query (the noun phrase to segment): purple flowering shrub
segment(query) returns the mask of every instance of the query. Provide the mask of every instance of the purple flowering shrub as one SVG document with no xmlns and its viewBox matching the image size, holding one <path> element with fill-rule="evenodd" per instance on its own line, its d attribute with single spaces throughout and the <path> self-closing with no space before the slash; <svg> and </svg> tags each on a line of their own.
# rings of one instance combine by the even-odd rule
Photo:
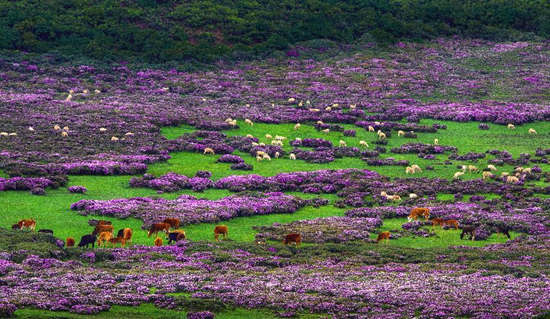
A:
<svg viewBox="0 0 550 319">
<path fill-rule="evenodd" d="M 71 193 L 76 193 L 83 194 L 87 192 L 87 189 L 83 186 L 72 186 L 68 188 L 68 191 Z"/>
</svg>

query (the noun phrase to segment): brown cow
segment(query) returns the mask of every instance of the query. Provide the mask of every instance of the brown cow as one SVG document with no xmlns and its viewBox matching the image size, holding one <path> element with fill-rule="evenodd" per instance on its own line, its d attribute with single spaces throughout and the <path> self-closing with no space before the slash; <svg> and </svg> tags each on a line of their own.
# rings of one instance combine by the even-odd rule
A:
<svg viewBox="0 0 550 319">
<path fill-rule="evenodd" d="M 453 219 L 449 219 L 444 221 L 444 225 L 450 227 L 454 227 L 456 231 L 457 229 L 458 231 L 459 225 L 458 220 Z"/>
<path fill-rule="evenodd" d="M 101 233 L 106 232 L 113 233 L 114 231 L 114 227 L 111 225 L 97 225 L 92 233 L 92 235 L 97 235 Z"/>
<path fill-rule="evenodd" d="M 68 237 L 66 240 L 66 246 L 69 247 L 73 247 L 75 244 L 75 239 L 72 237 Z"/>
<path fill-rule="evenodd" d="M 26 228 L 30 228 L 28 229 L 34 230 L 36 226 L 36 221 L 33 219 L 25 219 L 19 221 L 18 224 L 20 228 L 21 229 Z"/>
<path fill-rule="evenodd" d="M 292 233 L 287 235 L 286 236 L 283 243 L 285 245 L 293 243 L 295 243 L 297 248 L 298 247 L 299 247 L 301 243 L 302 238 L 300 234 L 296 233 Z"/>
<path fill-rule="evenodd" d="M 425 217 L 425 220 L 428 221 L 430 213 L 430 211 L 428 208 L 424 208 L 418 207 L 419 208 L 414 208 L 412 209 L 410 214 L 408 217 L 408 221 L 410 222 L 414 220 L 418 220 L 419 217 Z"/>
<path fill-rule="evenodd" d="M 97 225 L 112 225 L 112 222 L 111 221 L 103 220 L 99 220 Z"/>
<path fill-rule="evenodd" d="M 472 241 L 475 240 L 476 230 L 477 229 L 473 226 L 465 226 L 464 225 L 463 230 L 460 236 L 461 241 L 465 236 L 469 235 Z"/>
<path fill-rule="evenodd" d="M 131 244 L 132 240 L 132 236 L 133 232 L 131 228 L 125 228 L 123 232 L 123 239 L 129 244 Z"/>
<path fill-rule="evenodd" d="M 186 239 L 186 235 L 184 230 L 175 230 L 177 231 L 173 231 L 168 234 L 168 244 L 170 244 L 173 242 L 171 241 L 179 242 L 180 240 L 184 240 Z"/>
<path fill-rule="evenodd" d="M 101 247 L 101 244 L 105 242 L 107 246 L 107 244 L 112 237 L 112 232 L 101 232 L 97 241 L 98 246 Z"/>
<path fill-rule="evenodd" d="M 167 235 L 169 232 L 171 227 L 170 224 L 166 223 L 156 223 L 152 224 L 148 233 L 148 237 L 149 237 L 153 234 L 157 235 L 159 231 L 164 231 Z"/>
<path fill-rule="evenodd" d="M 107 245 L 113 244 L 111 245 L 114 247 L 116 247 L 117 244 L 120 243 L 122 247 L 125 247 L 126 241 L 123 237 L 113 237 L 115 238 L 110 238 Z"/>
<path fill-rule="evenodd" d="M 390 232 L 386 231 L 379 233 L 379 234 L 376 241 L 377 243 L 384 242 L 385 240 L 386 245 L 390 240 L 390 236 L 391 236 Z"/>
<path fill-rule="evenodd" d="M 154 242 L 154 244 L 157 248 L 158 247 L 162 246 L 163 242 L 162 238 L 158 237 L 157 237 Z"/>
<path fill-rule="evenodd" d="M 435 226 L 439 226 L 443 227 L 444 223 L 444 220 L 441 218 L 435 218 L 431 220 L 432 224 L 432 227 L 435 228 Z"/>
<path fill-rule="evenodd" d="M 215 227 L 214 232 L 214 236 L 216 241 L 219 241 L 219 235 L 221 234 L 223 237 L 223 239 L 227 239 L 228 237 L 228 227 L 224 225 L 219 225 Z"/>
<path fill-rule="evenodd" d="M 175 229 L 178 229 L 180 225 L 180 219 L 176 218 L 167 218 L 163 220 L 163 223 L 171 224 L 169 225 Z"/>
</svg>

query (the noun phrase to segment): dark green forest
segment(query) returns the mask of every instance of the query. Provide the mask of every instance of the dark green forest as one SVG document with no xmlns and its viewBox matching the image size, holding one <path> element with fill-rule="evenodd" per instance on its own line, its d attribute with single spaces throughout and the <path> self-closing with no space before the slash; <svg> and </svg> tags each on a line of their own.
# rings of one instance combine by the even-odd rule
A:
<svg viewBox="0 0 550 319">
<path fill-rule="evenodd" d="M 104 60 L 122 59 L 147 62 L 192 61 L 210 62 L 225 56 L 234 58 L 259 55 L 278 50 L 285 50 L 294 43 L 318 39 L 326 39 L 342 43 L 351 43 L 361 40 L 388 44 L 400 40 L 418 41 L 440 37 L 457 36 L 499 40 L 508 40 L 520 35 L 548 38 L 550 34 L 550 2 L 543 0 L 352 0 L 345 1 L 325 0 L 195 0 L 191 1 L 157 0 L 0 0 L 0 50 L 19 50 L 38 53 L 55 52 Z"/>
</svg>

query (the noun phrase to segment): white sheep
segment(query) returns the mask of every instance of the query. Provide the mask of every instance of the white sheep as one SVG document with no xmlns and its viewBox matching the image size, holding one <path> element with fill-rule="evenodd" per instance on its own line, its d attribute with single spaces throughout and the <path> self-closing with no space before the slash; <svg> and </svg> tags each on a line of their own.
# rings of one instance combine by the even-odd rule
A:
<svg viewBox="0 0 550 319">
<path fill-rule="evenodd" d="M 406 167 L 406 171 L 405 169 L 406 174 L 414 174 L 415 172 L 413 168 L 411 167 Z"/>
<path fill-rule="evenodd" d="M 6 132 L 0 132 L 0 136 L 8 136 L 10 135 Z"/>
<path fill-rule="evenodd" d="M 277 140 L 282 141 L 287 139 L 287 137 L 276 135 L 275 140 Z"/>
<path fill-rule="evenodd" d="M 320 109 L 316 108 L 311 108 L 307 110 L 310 110 L 308 111 L 315 112 L 320 112 Z"/>
<path fill-rule="evenodd" d="M 14 133 L 9 133 L 9 136 L 17 136 L 17 133 L 13 132 Z"/>
<path fill-rule="evenodd" d="M 67 132 L 65 131 L 64 130 L 61 134 L 62 137 L 67 138 L 69 136 Z"/>
<path fill-rule="evenodd" d="M 249 119 L 245 119 L 245 123 L 251 126 L 253 126 L 253 122 Z"/>
<path fill-rule="evenodd" d="M 99 129 L 100 132 L 106 132 L 107 130 L 107 129 L 102 127 L 102 128 Z"/>
<path fill-rule="evenodd" d="M 265 137 L 267 139 L 273 139 L 273 138 L 270 134 L 266 134 Z"/>
<path fill-rule="evenodd" d="M 169 88 L 167 87 L 163 87 L 161 90 L 165 92 L 169 91 Z"/>
<path fill-rule="evenodd" d="M 290 160 L 296 160 L 296 155 L 294 154 L 290 154 L 289 156 Z"/>
<path fill-rule="evenodd" d="M 263 159 L 268 159 L 266 160 L 271 161 L 271 157 L 267 154 L 263 156 Z"/>
<path fill-rule="evenodd" d="M 356 109 L 356 105 L 355 104 L 351 104 L 349 108 L 352 110 Z"/>
<path fill-rule="evenodd" d="M 317 125 L 323 125 L 324 123 L 324 122 L 319 120 L 319 121 L 316 122 Z"/>
<path fill-rule="evenodd" d="M 211 148 L 205 148 L 203 154 L 203 155 L 210 154 L 215 155 L 215 151 Z"/>
<path fill-rule="evenodd" d="M 232 118 L 228 118 L 224 121 L 227 123 L 229 123 L 233 121 L 233 119 Z"/>
<path fill-rule="evenodd" d="M 69 131 L 69 127 L 68 126 L 64 126 L 66 127 L 63 127 L 64 132 L 65 131 Z"/>
<path fill-rule="evenodd" d="M 380 140 L 386 139 L 386 134 L 382 132 L 383 133 L 378 134 Z"/>
<path fill-rule="evenodd" d="M 66 101 L 71 101 L 73 97 L 73 95 L 69 94 L 65 100 Z"/>
<path fill-rule="evenodd" d="M 295 124 L 294 129 L 294 130 L 298 130 L 301 126 L 301 125 L 302 124 L 299 123 Z"/>
<path fill-rule="evenodd" d="M 256 156 L 262 156 L 262 157 L 268 154 L 262 151 L 257 151 Z"/>
<path fill-rule="evenodd" d="M 409 196 L 410 199 L 414 199 L 418 198 L 418 195 L 414 193 L 410 193 Z"/>
<path fill-rule="evenodd" d="M 114 136 L 112 136 L 111 139 L 111 141 L 119 141 L 119 138 Z"/>
<path fill-rule="evenodd" d="M 326 107 L 325 109 L 326 111 L 330 111 L 333 109 L 330 107 Z"/>
<path fill-rule="evenodd" d="M 102 92 L 98 89 L 95 89 L 94 93 L 95 91 L 95 94 L 99 94 Z"/>
<path fill-rule="evenodd" d="M 235 126 L 237 125 L 237 120 L 232 120 L 234 121 L 229 122 L 230 125 Z"/>
<path fill-rule="evenodd" d="M 507 176 L 506 181 L 506 183 L 515 183 L 519 182 L 519 181 L 518 177 L 512 176 Z"/>
<path fill-rule="evenodd" d="M 283 142 L 279 140 L 272 140 L 271 143 L 271 145 L 276 146 L 281 146 L 281 147 L 283 146 Z"/>
<path fill-rule="evenodd" d="M 124 134 L 126 135 L 124 136 L 134 136 L 134 133 L 130 132 L 128 132 Z"/>
<path fill-rule="evenodd" d="M 528 174 L 526 173 L 531 173 L 532 171 L 532 169 L 530 168 L 525 168 L 523 171 L 523 173 Z"/>
<path fill-rule="evenodd" d="M 300 107 L 304 106 L 303 105 L 303 103 L 301 100 L 298 105 Z"/>
<path fill-rule="evenodd" d="M 524 168 L 520 166 L 516 167 L 514 170 L 514 172 L 517 172 L 522 173 L 524 170 Z"/>
<path fill-rule="evenodd" d="M 61 128 L 59 125 L 55 125 L 54 128 L 54 130 L 60 130 Z"/>
<path fill-rule="evenodd" d="M 331 106 L 334 107 L 339 107 L 339 104 L 337 103 L 335 103 Z"/>
<path fill-rule="evenodd" d="M 259 144 L 255 142 L 252 142 L 251 145 L 256 146 L 260 145 Z"/>
<path fill-rule="evenodd" d="M 436 139 L 434 139 L 434 145 L 439 145 L 439 141 L 436 137 Z"/>
<path fill-rule="evenodd" d="M 89 92 L 89 90 L 88 89 L 84 89 L 83 92 L 83 94 L 88 94 Z"/>
<path fill-rule="evenodd" d="M 483 172 L 482 177 L 483 180 L 486 180 L 493 176 L 494 175 L 490 172 L 488 171 L 484 171 L 486 172 Z"/>
<path fill-rule="evenodd" d="M 401 130 L 398 131 L 398 136 L 401 137 L 403 137 L 405 134 L 405 132 Z"/>
<path fill-rule="evenodd" d="M 310 105 L 311 103 L 308 99 L 306 102 L 307 105 Z"/>
<path fill-rule="evenodd" d="M 340 147 L 347 147 L 347 143 L 345 141 L 341 140 L 339 142 Z"/>
<path fill-rule="evenodd" d="M 507 177 L 511 174 L 507 172 L 506 172 L 502 172 L 501 175 L 501 177 Z"/>
<path fill-rule="evenodd" d="M 507 127 L 509 129 L 514 130 L 515 128 L 516 127 L 512 124 L 508 124 Z"/>
<path fill-rule="evenodd" d="M 359 145 L 367 148 L 369 147 L 368 143 L 365 141 L 361 140 L 359 143 Z"/>
<path fill-rule="evenodd" d="M 205 102 L 208 100 L 206 98 L 202 98 L 202 101 Z"/>
<path fill-rule="evenodd" d="M 370 132 L 374 132 L 375 130 L 373 126 L 368 126 L 368 131 Z"/>
<path fill-rule="evenodd" d="M 537 135 L 537 131 L 535 129 L 531 128 L 528 130 L 529 134 L 533 135 Z"/>
<path fill-rule="evenodd" d="M 457 180 L 461 178 L 464 174 L 464 172 L 456 172 L 453 177 L 454 180 Z"/>
<path fill-rule="evenodd" d="M 493 165 L 489 165 L 486 167 L 492 171 L 497 171 L 497 168 Z"/>
<path fill-rule="evenodd" d="M 249 134 L 247 134 L 246 137 L 249 138 L 253 138 L 253 135 Z"/>
<path fill-rule="evenodd" d="M 467 170 L 467 166 L 465 165 L 461 165 L 460 168 L 461 170 L 462 168 L 462 172 L 465 172 Z"/>
<path fill-rule="evenodd" d="M 32 127 L 28 127 L 28 130 L 32 132 L 33 132 L 36 130 Z"/>
<path fill-rule="evenodd" d="M 472 165 L 468 165 L 468 167 L 467 168 L 469 173 L 476 172 L 480 171 L 479 170 L 476 166 Z"/>
<path fill-rule="evenodd" d="M 331 131 L 329 129 L 325 129 L 321 131 L 324 133 L 327 134 Z"/>
<path fill-rule="evenodd" d="M 290 98 L 289 97 L 288 102 L 291 103 L 295 102 L 295 98 Z"/>
<path fill-rule="evenodd" d="M 265 146 L 266 144 L 262 142 L 257 145 L 261 146 Z"/>
<path fill-rule="evenodd" d="M 277 151 L 274 155 L 275 158 L 279 158 L 280 157 L 280 153 L 278 152 Z"/>
<path fill-rule="evenodd" d="M 415 164 L 410 167 L 413 169 L 414 173 L 418 173 L 416 172 L 421 173 L 422 171 L 420 167 L 419 167 L 420 166 Z"/>
<path fill-rule="evenodd" d="M 76 92 L 74 90 L 70 90 L 69 93 L 69 95 L 72 95 Z"/>
<path fill-rule="evenodd" d="M 246 104 L 245 107 L 249 108 L 250 106 L 250 104 Z"/>
<path fill-rule="evenodd" d="M 373 122 L 376 124 L 374 125 L 380 125 L 381 123 L 377 121 Z"/>
<path fill-rule="evenodd" d="M 256 156 L 256 158 L 257 162 L 261 162 L 263 159 L 263 157 L 261 156 Z"/>
</svg>

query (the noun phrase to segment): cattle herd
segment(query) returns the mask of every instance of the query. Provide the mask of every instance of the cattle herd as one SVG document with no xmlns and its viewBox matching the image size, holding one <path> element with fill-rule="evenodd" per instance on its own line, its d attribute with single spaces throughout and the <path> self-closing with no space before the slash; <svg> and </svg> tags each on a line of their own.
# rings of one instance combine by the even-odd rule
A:
<svg viewBox="0 0 550 319">
<path fill-rule="evenodd" d="M 111 221 L 92 219 L 88 221 L 89 225 L 94 227 L 93 231 L 89 234 L 82 236 L 78 246 L 88 248 L 90 244 L 94 249 L 97 242 L 98 247 L 115 247 L 119 244 L 124 248 L 127 244 L 131 245 L 133 230 L 130 228 L 123 228 L 118 231 L 116 238 L 114 235 L 114 227 Z M 184 230 L 179 229 L 180 225 L 180 219 L 176 218 L 166 218 L 160 223 L 153 223 L 149 229 L 147 236 L 155 235 L 154 246 L 162 246 L 164 241 L 157 233 L 164 232 L 169 245 L 187 239 L 186 234 Z M 433 228 L 439 226 L 445 229 L 452 228 L 459 230 L 459 222 L 455 219 L 450 219 L 434 218 L 430 220 L 430 209 L 423 207 L 417 207 L 412 209 L 408 217 L 408 222 L 416 221 L 423 216 L 426 222 L 430 221 Z M 13 230 L 28 229 L 35 230 L 36 224 L 36 219 L 22 219 L 16 224 L 11 225 Z M 284 237 L 283 244 L 300 246 L 302 241 L 302 235 L 298 233 L 289 233 Z M 460 235 L 460 239 L 468 238 L 474 241 L 476 236 L 476 225 L 464 225 Z M 224 225 L 217 225 L 214 229 L 214 238 L 217 243 L 221 236 L 223 240 L 229 239 L 228 232 L 228 226 Z M 377 237 L 376 243 L 388 243 L 392 234 L 388 231 L 381 231 Z M 505 225 L 497 225 L 497 233 L 505 236 L 509 239 L 511 238 L 510 229 Z M 75 239 L 71 237 L 66 238 L 66 247 L 72 247 L 75 245 Z M 53 230 L 47 229 L 39 229 L 38 232 L 53 235 Z M 256 240 L 255 244 L 264 244 L 265 240 Z"/>
</svg>

